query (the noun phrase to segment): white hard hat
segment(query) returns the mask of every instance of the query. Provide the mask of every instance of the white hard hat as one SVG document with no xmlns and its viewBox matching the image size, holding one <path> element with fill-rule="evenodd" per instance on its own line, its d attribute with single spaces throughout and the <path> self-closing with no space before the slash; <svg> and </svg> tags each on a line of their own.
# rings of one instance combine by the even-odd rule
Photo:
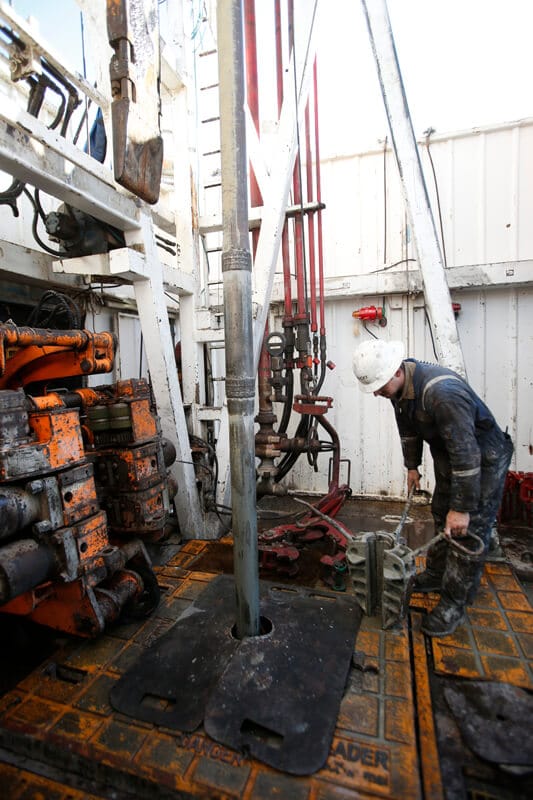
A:
<svg viewBox="0 0 533 800">
<path fill-rule="evenodd" d="M 371 393 L 383 387 L 394 375 L 399 368 L 404 357 L 405 349 L 402 341 L 386 341 L 379 339 L 374 339 L 362 343 L 355 351 L 353 357 L 353 371 L 359 382 L 361 390 L 365 393 Z"/>
</svg>

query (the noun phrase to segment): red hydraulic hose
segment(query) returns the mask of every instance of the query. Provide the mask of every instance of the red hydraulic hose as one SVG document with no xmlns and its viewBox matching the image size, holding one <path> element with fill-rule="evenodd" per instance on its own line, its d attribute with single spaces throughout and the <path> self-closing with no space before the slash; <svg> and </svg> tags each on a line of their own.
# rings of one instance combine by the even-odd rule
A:
<svg viewBox="0 0 533 800">
<path fill-rule="evenodd" d="M 300 320 L 305 319 L 306 315 L 305 290 L 305 281 L 303 259 L 303 221 L 301 215 L 297 214 L 294 220 L 295 253 L 296 261 L 297 310 L 297 318 Z M 294 202 L 296 206 L 300 206 L 302 201 L 299 181 L 298 166 L 296 164 L 293 177 L 293 188 Z"/>
<path fill-rule="evenodd" d="M 311 324 L 311 330 L 314 334 L 318 330 L 317 321 L 316 294 L 315 255 L 315 239 L 314 212 L 308 213 L 308 236 L 309 258 L 309 268 Z M 311 140 L 309 106 L 309 100 L 306 105 L 305 116 L 306 162 L 307 196 L 308 203 L 313 201 L 313 174 L 311 152 Z"/>
<path fill-rule="evenodd" d="M 305 282 L 303 256 L 303 222 L 301 214 L 296 214 L 294 221 L 294 232 L 296 267 L 297 305 L 297 311 L 296 318 L 301 321 L 306 319 Z M 293 173 L 293 199 L 295 206 L 300 206 L 302 202 L 301 190 L 300 189 L 299 163 L 297 158 Z M 291 52 L 294 59 L 294 4 L 293 0 L 289 0 L 288 10 L 289 26 L 289 39 L 291 48 Z"/>
<path fill-rule="evenodd" d="M 259 105 L 257 56 L 255 0 L 244 0 L 245 48 L 246 72 L 246 89 L 248 106 L 258 134 L 259 134 Z M 250 203 L 253 208 L 262 206 L 262 196 L 253 168 L 250 166 Z M 253 229 L 252 234 L 253 255 L 255 256 L 259 234 L 259 229 Z"/>
<path fill-rule="evenodd" d="M 284 304 L 285 322 L 292 322 L 292 292 L 288 235 L 288 226 L 285 220 L 282 233 L 282 254 L 284 289 Z M 283 60 L 281 26 L 281 15 L 280 0 L 276 0 L 275 5 L 275 34 L 276 56 L 277 97 L 278 109 L 278 118 L 281 114 L 281 110 L 283 101 Z"/>
<path fill-rule="evenodd" d="M 320 335 L 325 336 L 325 319 L 324 286 L 323 252 L 322 221 L 321 209 L 319 208 L 317 216 L 318 253 L 319 275 L 319 292 L 320 314 Z M 315 155 L 316 177 L 317 203 L 321 203 L 320 153 L 319 142 L 318 106 L 317 75 L 317 61 L 315 57 L 313 69 L 314 112 L 315 138 Z"/>
<path fill-rule="evenodd" d="M 282 234 L 282 254 L 284 285 L 284 311 L 285 317 L 284 321 L 287 323 L 291 322 L 293 318 L 292 301 L 292 290 L 290 266 L 290 256 L 288 234 L 288 227 L 286 222 L 285 222 Z"/>
<path fill-rule="evenodd" d="M 278 116 L 280 116 L 283 99 L 283 60 L 282 47 L 281 24 L 281 17 L 280 0 L 276 0 L 275 5 L 275 36 L 276 58 L 277 97 L 278 111 Z"/>
</svg>

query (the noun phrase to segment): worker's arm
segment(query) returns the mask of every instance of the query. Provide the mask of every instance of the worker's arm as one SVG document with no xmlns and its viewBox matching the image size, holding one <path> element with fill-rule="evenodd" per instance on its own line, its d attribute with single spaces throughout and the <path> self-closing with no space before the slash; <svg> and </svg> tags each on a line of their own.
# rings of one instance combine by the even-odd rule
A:
<svg viewBox="0 0 533 800">
<path fill-rule="evenodd" d="M 420 488 L 419 482 L 420 476 L 418 472 L 418 467 L 422 461 L 423 443 L 423 439 L 414 427 L 409 419 L 408 404 L 393 402 L 394 410 L 399 433 L 404 461 L 404 464 L 408 471 L 408 491 L 413 484 L 417 490 Z"/>
</svg>

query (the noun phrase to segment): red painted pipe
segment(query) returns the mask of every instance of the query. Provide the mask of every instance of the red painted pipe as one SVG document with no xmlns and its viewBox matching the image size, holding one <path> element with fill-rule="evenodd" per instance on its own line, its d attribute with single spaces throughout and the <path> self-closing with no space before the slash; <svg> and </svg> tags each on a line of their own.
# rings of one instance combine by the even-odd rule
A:
<svg viewBox="0 0 533 800">
<path fill-rule="evenodd" d="M 244 0 L 245 53 L 246 71 L 246 90 L 248 106 L 258 134 L 259 136 L 259 101 L 257 59 L 256 23 L 255 6 L 255 0 Z M 250 166 L 250 199 L 251 207 L 262 207 L 262 195 L 252 166 Z M 259 229 L 253 229 L 252 234 L 253 255 L 255 256 L 259 234 Z"/>
<path fill-rule="evenodd" d="M 301 214 L 297 214 L 294 219 L 294 238 L 296 269 L 297 305 L 297 311 L 296 318 L 301 321 L 306 319 L 305 287 L 305 282 L 303 258 L 303 222 Z M 302 202 L 300 186 L 298 163 L 298 158 L 293 171 L 293 202 L 296 207 L 300 206 Z M 294 55 L 294 0 L 289 0 L 288 7 L 289 40 L 290 44 L 289 55 Z"/>
<path fill-rule="evenodd" d="M 317 321 L 316 288 L 315 239 L 314 213 L 309 213 L 307 218 L 308 224 L 309 271 L 310 293 L 310 314 L 311 330 L 314 334 L 318 330 Z M 309 100 L 306 105 L 305 116 L 306 165 L 307 195 L 308 202 L 313 201 L 313 169 L 311 151 L 311 138 L 310 123 Z"/>
<path fill-rule="evenodd" d="M 320 335 L 325 336 L 325 319 L 324 286 L 323 251 L 322 222 L 322 216 L 320 208 L 317 213 L 318 262 L 319 268 L 319 292 L 320 314 Z M 313 69 L 314 114 L 315 138 L 315 155 L 317 203 L 321 203 L 320 151 L 319 144 L 318 105 L 317 76 L 317 61 L 315 57 Z"/>
<path fill-rule="evenodd" d="M 288 323 L 292 322 L 292 292 L 290 262 L 289 244 L 288 239 L 288 226 L 285 220 L 282 235 L 282 254 L 284 289 L 284 307 L 285 317 L 284 322 Z M 281 110 L 283 102 L 283 60 L 281 26 L 281 13 L 280 0 L 276 0 L 275 5 L 275 38 L 277 93 L 278 117 L 281 115 Z"/>
</svg>

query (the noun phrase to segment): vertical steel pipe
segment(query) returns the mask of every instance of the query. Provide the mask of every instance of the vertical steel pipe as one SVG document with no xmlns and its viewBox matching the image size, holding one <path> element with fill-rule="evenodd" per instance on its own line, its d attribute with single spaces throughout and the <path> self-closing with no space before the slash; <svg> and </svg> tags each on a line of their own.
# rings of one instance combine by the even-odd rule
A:
<svg viewBox="0 0 533 800">
<path fill-rule="evenodd" d="M 225 322 L 226 392 L 228 409 L 234 550 L 234 570 L 237 608 L 236 631 L 238 639 L 259 634 L 259 590 L 254 435 L 254 411 L 255 377 L 253 367 L 253 351 L 251 261 L 248 226 L 248 209 L 244 74 L 243 15 L 241 0 L 219 0 L 217 8 L 218 56 L 219 65 L 223 241 L 222 261 Z"/>
</svg>

